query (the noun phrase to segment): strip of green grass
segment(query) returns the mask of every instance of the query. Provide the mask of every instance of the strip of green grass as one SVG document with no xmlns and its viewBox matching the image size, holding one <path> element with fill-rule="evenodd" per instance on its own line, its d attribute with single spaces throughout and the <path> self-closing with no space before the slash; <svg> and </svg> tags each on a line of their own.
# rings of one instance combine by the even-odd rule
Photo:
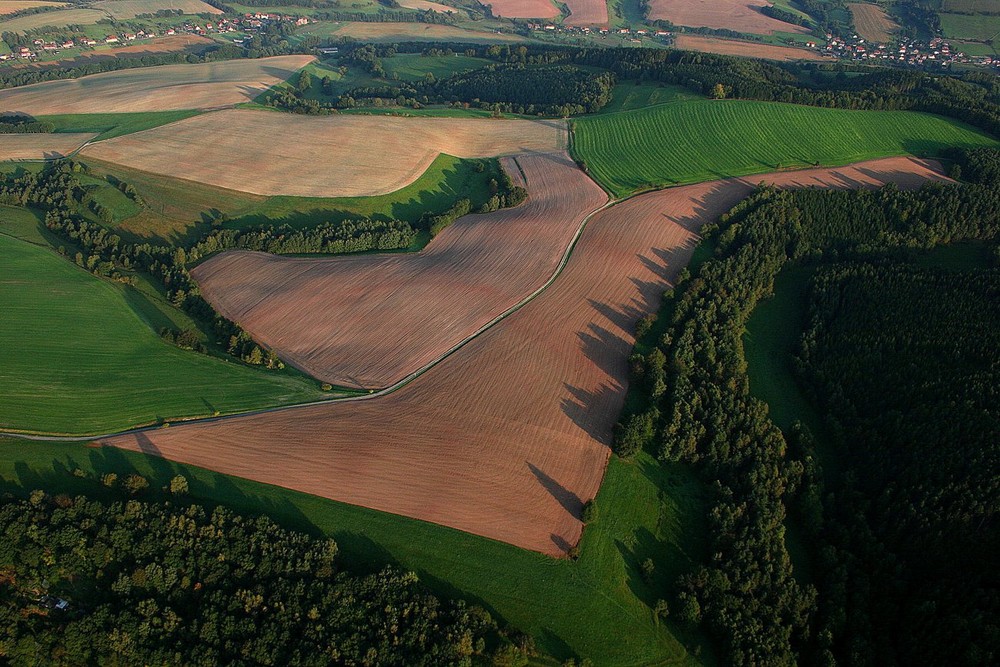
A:
<svg viewBox="0 0 1000 667">
<path fill-rule="evenodd" d="M 192 496 L 210 503 L 222 503 L 252 514 L 268 514 L 287 526 L 334 537 L 349 568 L 375 570 L 389 561 L 416 572 L 435 592 L 479 603 L 507 622 L 535 637 L 538 647 L 553 658 L 588 657 L 597 665 L 703 664 L 712 661 L 707 649 L 699 659 L 680 642 L 673 626 L 655 621 L 649 605 L 661 596 L 675 574 L 689 566 L 688 558 L 701 558 L 703 503 L 697 483 L 681 468 L 662 468 L 645 454 L 631 464 L 612 459 L 598 499 L 599 517 L 585 531 L 579 561 L 555 560 L 498 542 L 419 521 L 331 501 L 140 454 L 74 444 L 0 440 L 0 489 L 21 492 L 43 487 L 51 493 L 101 492 L 95 482 L 69 474 L 78 468 L 92 475 L 139 472 L 151 480 L 153 489 L 165 486 L 174 475 L 182 474 L 189 480 Z M 647 557 L 660 558 L 651 585 L 642 579 L 638 564 Z M 696 647 L 698 638 L 688 638 L 689 644 Z"/>
<path fill-rule="evenodd" d="M 851 111 L 766 102 L 703 100 L 576 119 L 573 149 L 576 158 L 586 163 L 590 174 L 617 196 L 657 187 L 779 170 L 823 165 L 834 166 L 873 158 L 909 154 L 932 157 L 946 147 L 999 146 L 996 140 L 959 122 L 917 112 Z"/>
<path fill-rule="evenodd" d="M 640 109 L 661 104 L 704 99 L 702 96 L 679 85 L 644 83 L 629 81 L 617 84 L 612 91 L 612 100 L 598 113 L 605 114 Z"/>
<path fill-rule="evenodd" d="M 0 405 L 0 428 L 51 433 L 82 434 L 107 431 L 182 417 L 207 416 L 317 398 L 322 395 L 316 383 L 292 372 L 269 372 L 180 349 L 162 341 L 151 327 L 159 323 L 146 319 L 155 307 L 140 290 L 96 278 L 48 248 L 2 233 L 0 237 L 0 386 L 4 395 Z M 29 221 L 22 219 L 9 230 L 30 239 Z M 129 306 L 132 302 L 143 303 L 142 309 Z M 0 232 L 6 230 L 0 217 Z"/>
<path fill-rule="evenodd" d="M 179 110 L 175 111 L 126 113 L 78 114 L 47 115 L 39 116 L 38 120 L 52 122 L 56 127 L 56 132 L 71 133 L 92 132 L 98 135 L 91 141 L 100 141 L 149 129 L 188 118 L 201 113 L 197 110 Z"/>
</svg>

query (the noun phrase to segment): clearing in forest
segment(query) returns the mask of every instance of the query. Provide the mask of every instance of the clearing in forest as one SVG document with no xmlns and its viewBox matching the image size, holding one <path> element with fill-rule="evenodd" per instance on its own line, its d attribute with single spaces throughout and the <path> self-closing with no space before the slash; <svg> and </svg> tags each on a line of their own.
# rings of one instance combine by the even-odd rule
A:
<svg viewBox="0 0 1000 667">
<path fill-rule="evenodd" d="M 538 154 L 503 160 L 507 171 L 518 181 L 523 169 L 530 198 L 518 207 L 481 215 L 466 215 L 444 230 L 420 253 L 324 258 L 292 258 L 245 251 L 223 252 L 195 268 L 192 273 L 203 294 L 218 311 L 241 326 L 285 360 L 317 378 L 336 385 L 367 389 L 388 387 L 436 359 L 532 293 L 552 275 L 586 215 L 607 201 L 605 193 L 578 168 L 566 154 Z"/>
<path fill-rule="evenodd" d="M 651 0 L 649 14 L 650 20 L 666 20 L 676 25 L 683 26 L 733 30 L 737 32 L 770 35 L 777 31 L 791 33 L 807 34 L 809 30 L 805 27 L 787 23 L 763 14 L 760 8 L 773 5 L 766 0 Z"/>
<path fill-rule="evenodd" d="M 664 290 L 689 259 L 697 242 L 697 229 L 731 207 L 761 180 L 789 186 L 863 187 L 899 180 L 904 187 L 940 176 L 927 165 L 903 158 L 838 169 L 814 170 L 687 186 L 641 196 L 596 214 L 587 225 L 563 273 L 547 290 L 412 382 L 387 396 L 245 416 L 115 437 L 102 442 L 349 503 L 430 521 L 552 555 L 563 555 L 581 538 L 581 506 L 596 495 L 609 456 L 612 426 L 623 405 L 635 321 L 657 309 Z"/>
<path fill-rule="evenodd" d="M 821 53 L 803 48 L 776 45 L 712 37 L 685 34 L 675 36 L 674 48 L 686 50 L 780 61 L 826 60 Z"/>
<path fill-rule="evenodd" d="M 489 157 L 537 151 L 547 152 L 565 149 L 568 134 L 564 121 L 502 120 L 469 118 L 393 117 L 344 114 L 316 117 L 278 113 L 269 111 L 238 109 L 200 115 L 166 126 L 92 145 L 84 155 L 139 170 L 255 194 L 313 197 L 374 196 L 396 191 L 418 179 L 441 153 L 461 157 Z"/>
<path fill-rule="evenodd" d="M 93 4 L 92 7 L 106 12 L 116 19 L 129 19 L 141 14 L 153 14 L 161 10 L 180 10 L 185 14 L 223 14 L 221 10 L 200 0 L 103 0 Z"/>
<path fill-rule="evenodd" d="M 576 157 L 585 162 L 591 175 L 617 195 L 674 184 L 769 171 L 841 164 L 891 155 L 933 155 L 942 147 L 999 146 L 996 140 L 956 121 L 923 113 L 900 111 L 852 111 L 767 102 L 732 100 L 703 100 L 576 119 L 573 148 Z"/>
<path fill-rule="evenodd" d="M 33 133 L 31 134 L 0 134 L 0 161 L 17 160 L 32 160 L 55 159 L 67 156 L 96 135 L 92 133 Z"/>
<path fill-rule="evenodd" d="M 0 91 L 0 109 L 9 112 L 24 112 L 33 115 L 157 111 L 210 108 L 251 101 L 263 92 L 288 78 L 296 71 L 313 60 L 313 56 L 291 55 L 257 59 L 250 59 L 194 64 L 182 64 L 140 68 L 101 73 L 76 79 L 50 81 Z"/>
<path fill-rule="evenodd" d="M 884 43 L 891 41 L 892 35 L 899 27 L 886 13 L 882 8 L 877 5 L 864 3 L 852 3 L 848 5 L 858 34 L 869 42 Z"/>
</svg>

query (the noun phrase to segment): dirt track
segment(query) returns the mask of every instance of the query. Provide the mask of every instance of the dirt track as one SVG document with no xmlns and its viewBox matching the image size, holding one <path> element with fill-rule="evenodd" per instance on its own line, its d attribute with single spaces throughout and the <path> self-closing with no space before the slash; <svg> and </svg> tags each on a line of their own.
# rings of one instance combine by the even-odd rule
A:
<svg viewBox="0 0 1000 667">
<path fill-rule="evenodd" d="M 611 429 L 624 401 L 627 363 L 635 320 L 656 308 L 664 287 L 689 260 L 701 225 L 728 209 L 762 180 L 788 186 L 862 187 L 894 181 L 907 188 L 940 175 L 924 163 L 904 157 L 840 168 L 804 171 L 699 184 L 639 196 L 593 216 L 563 274 L 541 295 L 410 384 L 389 395 L 374 400 L 296 408 L 111 438 L 106 443 L 371 508 L 426 520 L 558 556 L 580 539 L 580 506 L 597 493 L 608 455 Z"/>
<path fill-rule="evenodd" d="M 555 151 L 565 148 L 567 136 L 565 121 L 503 120 L 476 118 L 393 117 L 343 114 L 322 117 L 285 114 L 259 110 L 233 109 L 200 115 L 172 124 L 94 144 L 85 151 L 85 155 L 139 170 L 261 195 L 283 195 L 312 197 L 371 196 L 394 192 L 417 180 L 440 154 L 471 158 L 514 154 L 527 151 Z"/>
<path fill-rule="evenodd" d="M 52 159 L 64 157 L 80 147 L 87 141 L 95 136 L 93 133 L 32 133 L 30 134 L 0 134 L 0 161 L 11 160 L 31 160 Z"/>
<path fill-rule="evenodd" d="M 522 206 L 489 214 L 465 216 L 445 230 L 421 253 L 328 258 L 293 258 L 239 251 L 223 253 L 198 266 L 193 273 L 205 297 L 225 316 L 237 322 L 287 361 L 326 382 L 349 387 L 378 388 L 390 386 L 434 359 L 520 301 L 550 277 L 585 216 L 606 201 L 606 195 L 564 154 L 533 154 L 517 159 L 527 178 L 530 197 Z M 506 170 L 520 181 L 520 170 L 512 160 L 505 163 Z"/>
</svg>

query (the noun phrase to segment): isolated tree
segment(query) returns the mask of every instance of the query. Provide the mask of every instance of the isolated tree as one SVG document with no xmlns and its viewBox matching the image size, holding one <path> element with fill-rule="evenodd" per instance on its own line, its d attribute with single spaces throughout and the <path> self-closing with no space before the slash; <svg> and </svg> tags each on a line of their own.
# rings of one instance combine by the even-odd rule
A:
<svg viewBox="0 0 1000 667">
<path fill-rule="evenodd" d="M 717 83 L 713 88 L 711 95 L 713 99 L 724 99 L 726 95 L 726 91 L 724 85 L 721 83 Z"/>
<path fill-rule="evenodd" d="M 187 494 L 189 490 L 189 484 L 185 477 L 181 475 L 176 475 L 170 482 L 169 489 L 172 494 L 178 495 Z"/>
</svg>

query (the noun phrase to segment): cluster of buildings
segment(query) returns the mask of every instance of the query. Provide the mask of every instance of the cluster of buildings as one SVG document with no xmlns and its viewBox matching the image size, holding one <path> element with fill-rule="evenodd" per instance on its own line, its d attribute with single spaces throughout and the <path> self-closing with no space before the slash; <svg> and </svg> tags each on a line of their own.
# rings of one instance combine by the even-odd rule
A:
<svg viewBox="0 0 1000 667">
<path fill-rule="evenodd" d="M 826 44 L 819 48 L 815 42 L 808 42 L 807 47 L 818 48 L 837 57 L 861 61 L 883 61 L 887 64 L 902 64 L 918 67 L 933 65 L 947 66 L 953 63 L 960 63 L 1000 67 L 1000 60 L 988 56 L 974 57 L 952 48 L 951 44 L 938 36 L 927 42 L 922 42 L 915 40 L 906 40 L 890 43 L 880 43 L 868 42 L 857 34 L 846 37 L 838 37 L 828 33 Z"/>
<path fill-rule="evenodd" d="M 604 36 L 612 35 L 629 38 L 634 42 L 641 42 L 642 38 L 655 37 L 665 40 L 672 36 L 671 32 L 664 30 L 621 28 L 595 27 L 587 26 L 566 26 L 551 24 L 528 23 L 529 30 L 537 32 L 550 33 L 558 33 L 587 35 L 596 34 Z"/>
</svg>

